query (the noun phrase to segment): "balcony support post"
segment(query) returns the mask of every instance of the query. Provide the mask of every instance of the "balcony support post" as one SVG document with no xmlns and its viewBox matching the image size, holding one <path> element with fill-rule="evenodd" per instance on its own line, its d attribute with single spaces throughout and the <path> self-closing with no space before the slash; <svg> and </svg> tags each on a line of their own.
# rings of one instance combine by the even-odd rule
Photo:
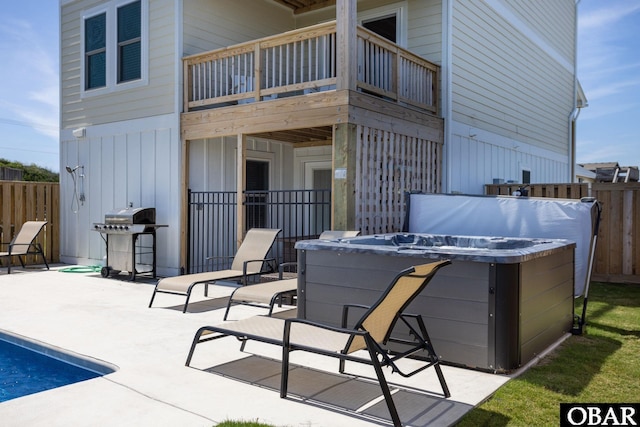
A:
<svg viewBox="0 0 640 427">
<path fill-rule="evenodd" d="M 236 170 L 237 178 L 236 177 L 237 186 L 236 190 L 237 194 L 237 220 L 236 241 L 237 245 L 236 248 L 239 248 L 244 238 L 245 216 L 244 191 L 246 187 L 246 135 L 241 133 L 237 134 L 237 150 L 236 154 L 237 160 Z"/>
<path fill-rule="evenodd" d="M 337 71 L 337 75 L 336 90 L 346 89 L 355 90 L 356 85 L 357 61 L 356 39 L 357 35 L 357 23 L 356 19 L 357 13 L 357 2 L 354 0 L 337 0 L 336 7 L 336 37 L 337 55 L 336 59 Z"/>
<path fill-rule="evenodd" d="M 357 143 L 357 125 L 350 123 L 335 124 L 333 130 L 333 139 L 334 143 L 333 156 L 332 205 L 332 230 L 355 230 L 356 215 L 355 208 L 356 149 Z"/>
</svg>

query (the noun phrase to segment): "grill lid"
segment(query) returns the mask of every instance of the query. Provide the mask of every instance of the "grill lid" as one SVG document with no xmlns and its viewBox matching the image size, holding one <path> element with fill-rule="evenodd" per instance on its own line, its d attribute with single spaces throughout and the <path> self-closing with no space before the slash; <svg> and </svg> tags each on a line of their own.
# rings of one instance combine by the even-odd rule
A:
<svg viewBox="0 0 640 427">
<path fill-rule="evenodd" d="M 124 208 L 115 209 L 106 213 L 105 214 L 105 224 L 155 224 L 155 208 L 147 208 L 141 207 L 137 208 L 130 207 Z"/>
</svg>

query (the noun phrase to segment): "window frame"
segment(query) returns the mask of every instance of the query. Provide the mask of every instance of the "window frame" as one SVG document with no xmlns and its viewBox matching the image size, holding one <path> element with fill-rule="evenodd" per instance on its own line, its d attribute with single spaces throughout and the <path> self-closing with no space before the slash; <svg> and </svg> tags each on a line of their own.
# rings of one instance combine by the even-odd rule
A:
<svg viewBox="0 0 640 427">
<path fill-rule="evenodd" d="M 116 65 L 117 69 L 116 82 L 118 84 L 122 84 L 127 82 L 139 80 L 142 76 L 142 0 L 134 0 L 129 3 L 124 4 L 116 8 Z M 120 10 L 136 2 L 140 3 L 140 21 L 139 36 L 120 41 L 120 29 L 119 23 L 120 15 Z M 123 50 L 134 44 L 140 44 L 140 63 L 139 76 L 135 78 L 124 80 L 123 77 Z"/>
<path fill-rule="evenodd" d="M 396 44 L 404 48 L 407 48 L 407 33 L 408 29 L 407 2 L 408 1 L 404 0 L 399 2 L 393 3 L 358 13 L 357 20 L 359 25 L 363 26 L 363 23 L 392 16 L 396 16 Z"/>
<path fill-rule="evenodd" d="M 103 95 L 148 85 L 149 58 L 148 39 L 149 14 L 148 7 L 148 0 L 112 0 L 106 4 L 81 12 L 81 19 L 81 94 L 81 98 Z M 140 78 L 119 82 L 119 72 L 120 68 L 119 57 L 119 44 L 117 38 L 117 21 L 118 9 L 136 1 L 140 1 L 141 13 L 140 38 Z M 94 88 L 87 88 L 87 55 L 85 43 L 86 27 L 86 20 L 104 13 L 106 17 L 106 85 Z"/>
<path fill-rule="evenodd" d="M 520 180 L 523 185 L 526 185 L 531 184 L 532 172 L 531 168 L 527 165 L 520 165 Z M 525 174 L 528 174 L 528 182 L 525 182 Z"/>
<path fill-rule="evenodd" d="M 106 33 L 107 31 L 107 22 L 106 11 L 103 11 L 83 19 L 83 30 L 82 35 L 84 48 L 83 49 L 84 70 L 83 74 L 85 78 L 85 83 L 82 87 L 86 90 L 91 90 L 103 88 L 107 85 L 106 78 L 107 69 L 106 63 L 107 41 Z M 86 43 L 87 38 L 86 27 L 87 22 L 104 15 L 104 29 L 105 33 L 104 38 L 104 46 L 91 50 L 87 50 Z M 105 80 L 104 85 L 87 88 L 89 81 L 89 68 L 90 58 L 102 53 L 105 55 L 104 68 Z"/>
</svg>

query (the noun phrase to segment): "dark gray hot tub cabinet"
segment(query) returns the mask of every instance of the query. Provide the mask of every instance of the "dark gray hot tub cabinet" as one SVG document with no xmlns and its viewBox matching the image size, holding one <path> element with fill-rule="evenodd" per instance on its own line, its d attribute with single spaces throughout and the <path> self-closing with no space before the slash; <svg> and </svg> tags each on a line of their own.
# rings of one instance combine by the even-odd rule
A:
<svg viewBox="0 0 640 427">
<path fill-rule="evenodd" d="M 444 258 L 452 260 L 452 265 L 440 270 L 425 290 L 408 308 L 408 312 L 421 314 L 424 318 L 436 351 L 444 362 L 492 372 L 507 372 L 518 368 L 531 360 L 571 330 L 573 322 L 574 243 L 564 240 L 546 240 L 527 249 L 490 251 L 446 250 L 435 248 L 412 249 L 371 245 L 371 236 L 363 236 L 363 245 L 358 244 L 358 238 L 350 239 L 348 244 L 315 240 L 298 242 L 298 316 L 339 326 L 342 305 L 346 303 L 373 304 L 400 269 Z M 393 333 L 406 334 L 400 329 Z"/>
</svg>

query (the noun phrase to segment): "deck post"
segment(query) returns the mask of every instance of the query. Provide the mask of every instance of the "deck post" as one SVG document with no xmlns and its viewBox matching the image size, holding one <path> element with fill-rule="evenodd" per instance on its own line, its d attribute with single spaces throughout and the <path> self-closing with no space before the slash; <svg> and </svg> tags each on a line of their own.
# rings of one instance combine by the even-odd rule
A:
<svg viewBox="0 0 640 427">
<path fill-rule="evenodd" d="M 241 133 L 237 134 L 237 151 L 236 155 L 237 159 L 236 172 L 237 176 L 236 180 L 237 184 L 236 190 L 237 210 L 236 249 L 239 248 L 244 238 L 245 213 L 244 198 L 244 190 L 246 186 L 246 175 L 245 171 L 246 167 L 246 135 Z"/>
<path fill-rule="evenodd" d="M 333 136 L 334 145 L 333 154 L 333 177 L 332 184 L 333 188 L 332 195 L 332 230 L 356 230 L 355 193 L 356 161 L 357 131 L 357 125 L 350 123 L 341 123 L 334 125 Z"/>
<path fill-rule="evenodd" d="M 356 43 L 356 20 L 357 10 L 356 1 L 350 0 L 337 0 L 336 7 L 336 38 L 337 54 L 336 58 L 337 74 L 336 89 L 340 90 L 344 89 L 355 90 L 356 84 L 356 68 L 357 64 Z"/>
</svg>

